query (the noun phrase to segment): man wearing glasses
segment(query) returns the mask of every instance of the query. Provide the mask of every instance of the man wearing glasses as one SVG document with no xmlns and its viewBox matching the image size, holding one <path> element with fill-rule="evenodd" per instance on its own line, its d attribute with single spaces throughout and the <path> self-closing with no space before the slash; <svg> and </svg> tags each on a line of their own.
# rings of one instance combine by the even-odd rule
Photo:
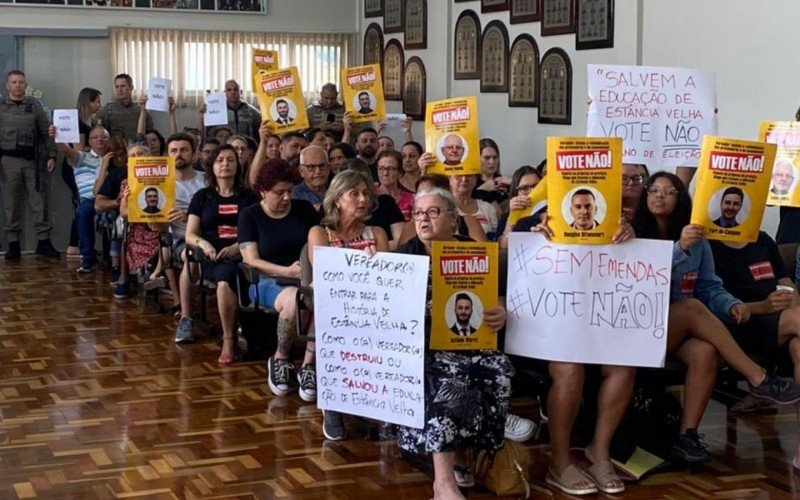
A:
<svg viewBox="0 0 800 500">
<path fill-rule="evenodd" d="M 292 194 L 293 199 L 305 200 L 311 203 L 317 210 L 321 205 L 325 194 L 329 172 L 328 157 L 324 149 L 318 146 L 308 146 L 300 152 L 300 164 L 299 171 L 303 181 L 294 186 Z"/>
<path fill-rule="evenodd" d="M 465 149 L 464 143 L 459 135 L 455 134 L 449 134 L 444 141 L 441 150 L 442 156 L 444 159 L 444 164 L 450 166 L 456 166 L 461 164 Z"/>
<path fill-rule="evenodd" d="M 310 128 L 319 128 L 325 132 L 329 132 L 333 134 L 336 140 L 340 141 L 344 130 L 343 119 L 345 112 L 345 108 L 343 104 L 338 101 L 338 91 L 334 83 L 327 83 L 320 89 L 320 98 L 318 102 L 307 107 L 307 112 Z"/>
<path fill-rule="evenodd" d="M 622 180 L 622 211 L 623 215 L 628 222 L 632 222 L 644 186 L 646 185 L 649 174 L 647 167 L 642 164 L 635 164 L 623 163 Z"/>
</svg>

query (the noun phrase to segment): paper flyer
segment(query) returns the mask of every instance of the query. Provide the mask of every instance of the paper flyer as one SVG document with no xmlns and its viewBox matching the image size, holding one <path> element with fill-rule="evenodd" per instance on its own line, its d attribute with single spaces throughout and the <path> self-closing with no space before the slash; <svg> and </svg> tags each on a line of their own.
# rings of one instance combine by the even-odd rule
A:
<svg viewBox="0 0 800 500">
<path fill-rule="evenodd" d="M 128 200 L 128 220 L 132 223 L 142 222 L 147 223 L 168 223 L 168 213 L 174 208 L 175 198 L 175 172 L 174 159 L 170 157 L 129 157 L 128 162 L 128 184 L 131 191 Z"/>
<path fill-rule="evenodd" d="M 767 201 L 767 205 L 800 207 L 800 190 L 796 189 L 800 175 L 800 126 L 800 122 L 786 121 L 763 121 L 760 126 L 759 141 L 778 145 L 770 183 Z"/>
<path fill-rule="evenodd" d="M 341 69 L 341 73 L 343 97 L 346 110 L 351 112 L 354 123 L 370 122 L 386 117 L 382 78 L 379 64 L 368 65 Z"/>
<path fill-rule="evenodd" d="M 260 77 L 271 71 L 279 70 L 278 57 L 278 52 L 271 50 L 253 48 L 251 56 L 251 77 L 253 85 L 253 89 L 257 89 L 258 87 Z"/>
<path fill-rule="evenodd" d="M 307 129 L 309 124 L 306 112 L 305 102 L 297 67 L 292 67 L 276 71 L 268 72 L 261 74 L 257 91 L 262 118 L 270 120 L 270 133 L 280 135 L 289 132 Z"/>
<path fill-rule="evenodd" d="M 428 169 L 428 173 L 436 173 L 448 175 L 461 175 L 480 174 L 480 159 L 477 102 L 475 97 L 461 97 L 450 99 L 428 102 L 426 108 L 425 135 L 426 151 L 434 154 L 437 159 L 437 163 Z"/>
</svg>

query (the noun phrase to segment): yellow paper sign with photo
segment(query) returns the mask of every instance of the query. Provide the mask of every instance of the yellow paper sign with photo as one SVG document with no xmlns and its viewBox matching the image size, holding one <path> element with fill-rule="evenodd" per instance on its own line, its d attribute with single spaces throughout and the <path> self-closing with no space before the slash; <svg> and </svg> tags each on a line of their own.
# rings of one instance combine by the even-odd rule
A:
<svg viewBox="0 0 800 500">
<path fill-rule="evenodd" d="M 130 193 L 127 200 L 128 208 L 128 220 L 132 223 L 168 223 L 168 213 L 174 208 L 175 200 L 175 166 L 174 159 L 170 157 L 129 157 L 128 162 L 128 182 Z"/>
<path fill-rule="evenodd" d="M 426 151 L 433 153 L 437 160 L 436 164 L 428 169 L 428 173 L 435 173 L 449 175 L 463 175 L 480 174 L 480 159 L 477 102 L 475 97 L 462 97 L 428 102 L 426 108 L 425 136 L 426 142 Z"/>
<path fill-rule="evenodd" d="M 351 113 L 354 123 L 359 123 L 373 121 L 385 118 L 386 114 L 381 72 L 379 64 L 367 65 L 342 69 L 341 75 L 342 81 L 343 96 L 346 110 Z"/>
<path fill-rule="evenodd" d="M 497 349 L 497 334 L 489 329 L 483 322 L 485 309 L 494 309 L 498 304 L 498 279 L 499 261 L 497 243 L 449 241 L 445 242 L 433 242 L 431 251 L 432 273 L 432 287 L 431 328 L 430 349 L 438 350 Z"/>
<path fill-rule="evenodd" d="M 522 218 L 534 214 L 543 208 L 547 206 L 547 182 L 542 179 L 529 193 L 530 207 L 521 209 L 512 210 L 509 214 L 507 224 L 511 229 Z"/>
<path fill-rule="evenodd" d="M 547 183 L 549 224 L 554 233 L 553 241 L 560 243 L 603 244 L 611 243 L 613 236 L 618 229 L 621 212 L 622 139 L 617 137 L 601 138 L 561 137 L 547 137 L 547 162 L 548 168 Z"/>
<path fill-rule="evenodd" d="M 251 73 L 253 85 L 253 89 L 257 89 L 261 77 L 265 75 L 267 72 L 274 71 L 279 69 L 278 56 L 278 51 L 252 48 L 251 67 Z"/>
<path fill-rule="evenodd" d="M 759 141 L 777 145 L 777 148 L 766 205 L 800 207 L 800 191 L 797 187 L 800 177 L 800 122 L 790 121 L 763 121 L 760 126 Z"/>
<path fill-rule="evenodd" d="M 269 120 L 270 132 L 275 135 L 279 135 L 289 132 L 307 129 L 309 125 L 301 83 L 296 66 L 266 73 L 260 76 L 257 90 L 262 117 Z"/>
<path fill-rule="evenodd" d="M 706 227 L 706 238 L 711 239 L 740 242 L 753 242 L 757 240 L 765 207 L 777 145 L 760 142 L 748 141 L 706 135 L 703 139 L 700 160 L 698 167 L 691 219 L 691 223 Z"/>
</svg>

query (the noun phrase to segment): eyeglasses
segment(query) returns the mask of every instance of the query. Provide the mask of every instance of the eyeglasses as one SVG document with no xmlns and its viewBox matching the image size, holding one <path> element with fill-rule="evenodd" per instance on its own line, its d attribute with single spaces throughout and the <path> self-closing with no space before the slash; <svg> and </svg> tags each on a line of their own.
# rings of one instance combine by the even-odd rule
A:
<svg viewBox="0 0 800 500">
<path fill-rule="evenodd" d="M 673 187 L 666 188 L 662 188 L 654 185 L 652 185 L 647 188 L 647 194 L 654 195 L 658 194 L 662 195 L 666 197 L 676 197 L 678 193 L 677 189 Z"/>
<path fill-rule="evenodd" d="M 535 186 L 536 185 L 521 185 L 519 187 L 518 185 L 516 192 L 519 194 L 528 195 L 531 191 Z"/>
<path fill-rule="evenodd" d="M 328 163 L 323 163 L 325 164 L 301 164 L 302 167 L 304 167 L 310 171 L 314 172 L 315 171 L 322 171 L 328 168 Z"/>
<path fill-rule="evenodd" d="M 431 220 L 436 219 L 441 215 L 444 210 L 439 207 L 431 207 L 426 210 L 416 210 L 412 212 L 412 219 L 416 221 L 420 221 L 425 219 L 426 217 Z"/>
<path fill-rule="evenodd" d="M 395 167 L 377 167 L 377 171 L 381 173 L 393 173 L 398 171 L 399 169 Z"/>
<path fill-rule="evenodd" d="M 637 185 L 643 184 L 646 180 L 646 177 L 642 175 L 636 175 L 630 176 L 622 175 L 622 184 L 625 185 L 631 183 Z"/>
</svg>

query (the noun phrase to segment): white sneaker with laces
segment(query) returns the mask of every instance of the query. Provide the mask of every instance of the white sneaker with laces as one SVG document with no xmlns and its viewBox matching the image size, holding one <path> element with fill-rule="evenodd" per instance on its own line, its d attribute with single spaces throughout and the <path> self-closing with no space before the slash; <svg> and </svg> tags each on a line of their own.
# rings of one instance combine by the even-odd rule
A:
<svg viewBox="0 0 800 500">
<path fill-rule="evenodd" d="M 520 417 L 509 413 L 506 418 L 504 435 L 506 439 L 517 442 L 524 442 L 530 439 L 534 434 L 536 430 L 536 423 L 531 420 Z"/>
</svg>

